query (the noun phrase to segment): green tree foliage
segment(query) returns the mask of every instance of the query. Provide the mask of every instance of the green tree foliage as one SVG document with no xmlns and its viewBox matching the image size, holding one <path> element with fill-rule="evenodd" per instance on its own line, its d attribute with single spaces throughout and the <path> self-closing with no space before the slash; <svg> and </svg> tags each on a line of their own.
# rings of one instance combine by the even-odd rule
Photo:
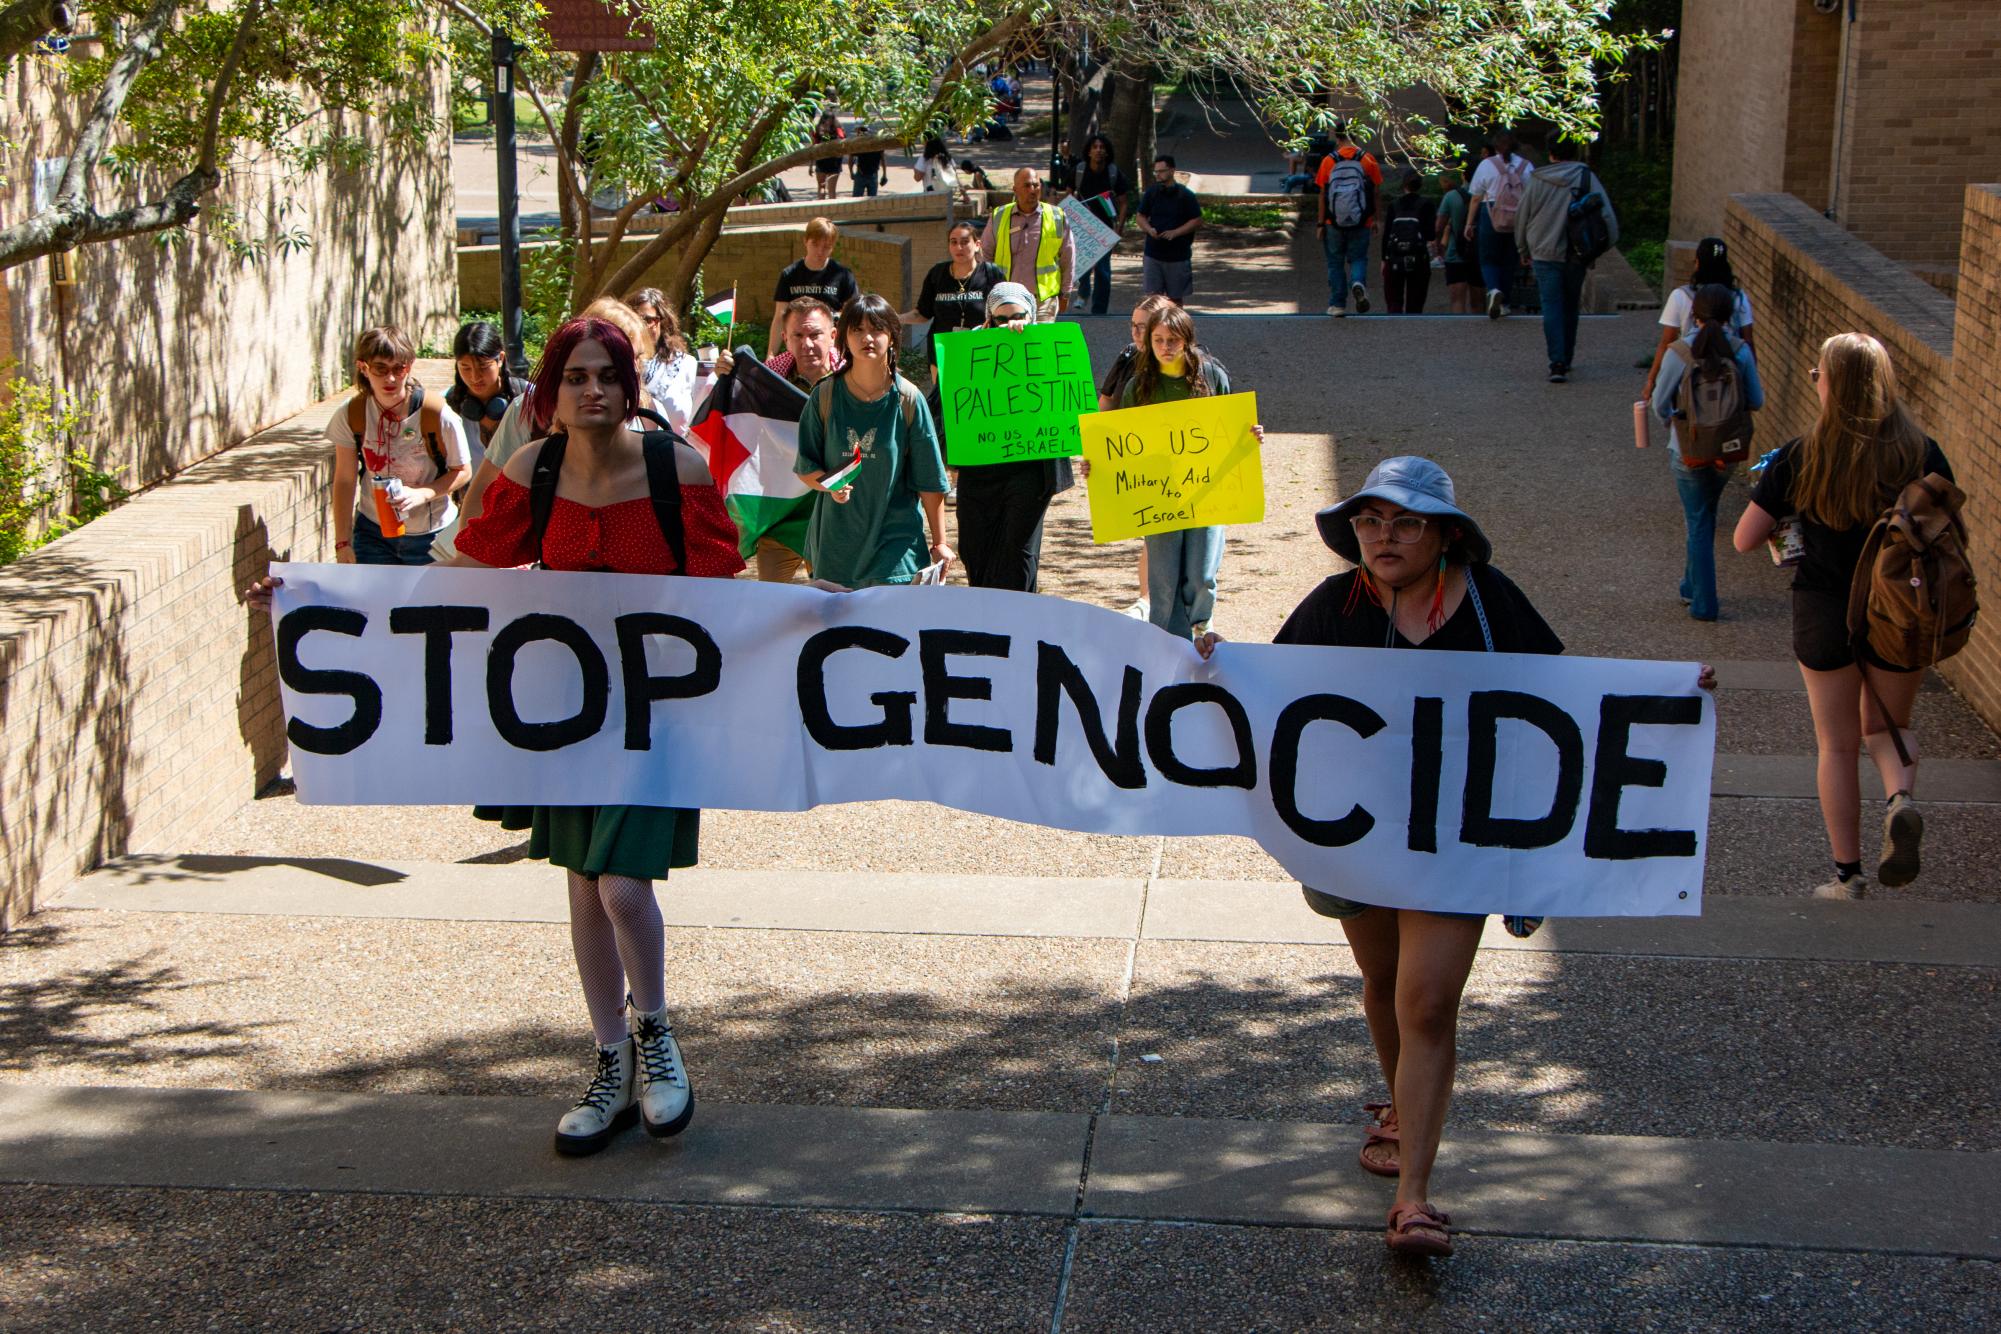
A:
<svg viewBox="0 0 2001 1334">
<path fill-rule="evenodd" d="M 1233 82 L 1276 121 L 1304 135 L 1341 115 L 1368 123 L 1380 139 L 1420 156 L 1445 154 L 1450 125 L 1535 119 L 1587 139 L 1595 128 L 1598 74 L 1655 40 L 1642 32 L 1613 33 L 1607 0 L 1327 0 L 1288 6 L 1257 0 L 849 0 L 834 8 L 781 0 L 634 0 L 663 41 L 648 53 L 566 55 L 537 49 L 525 62 L 526 81 L 537 90 L 571 89 L 561 109 L 539 93 L 558 158 L 559 246 L 530 265 L 528 280 L 546 318 L 630 287 L 662 258 L 676 257 L 667 295 L 685 306 L 730 206 L 789 168 L 823 157 L 915 144 L 933 130 L 966 127 L 984 114 L 991 100 L 973 66 L 1008 61 L 1030 50 L 1075 50 L 1083 41 L 1158 78 Z M 809 143 L 813 115 L 827 103 L 863 120 L 873 133 L 836 144 Z M 675 214 L 635 255 L 618 253 L 634 219 L 657 199 L 672 200 Z M 1428 117 L 1413 110 L 1412 88 L 1431 89 L 1443 111 Z M 485 20 L 466 2 L 457 12 L 484 30 Z"/>
<path fill-rule="evenodd" d="M 99 469 L 77 443 L 91 416 L 90 405 L 68 392 L 31 378 L 12 379 L 0 401 L 0 566 L 102 514 L 126 494 L 116 475 Z M 12 373 L 12 364 L 0 366 L 0 375 Z"/>
<path fill-rule="evenodd" d="M 438 12 L 412 0 L 201 0 L 107 0 L 83 6 L 73 23 L 103 36 L 102 54 L 85 54 L 93 45 L 50 63 L 88 110 L 63 154 L 68 160 L 52 206 L 0 228 L 0 269 L 79 246 L 185 227 L 206 211 L 240 258 L 306 243 L 299 219 L 241 219 L 211 203 L 226 174 L 253 152 L 271 155 L 289 172 L 357 164 L 369 150 L 352 128 L 363 115 L 394 136 L 426 137 L 435 129 L 426 70 L 446 60 Z M 0 46 L 0 78 L 22 60 L 49 59 L 12 45 Z"/>
</svg>

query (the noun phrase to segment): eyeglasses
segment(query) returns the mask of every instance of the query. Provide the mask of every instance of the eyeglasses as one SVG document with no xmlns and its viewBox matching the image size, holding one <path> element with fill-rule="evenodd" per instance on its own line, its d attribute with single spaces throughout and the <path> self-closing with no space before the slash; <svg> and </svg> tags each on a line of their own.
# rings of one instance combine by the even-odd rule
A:
<svg viewBox="0 0 2001 1334">
<path fill-rule="evenodd" d="M 1387 521 L 1375 514 L 1362 514 L 1350 517 L 1351 527 L 1360 541 L 1372 543 L 1388 540 L 1398 544 L 1411 544 L 1421 540 L 1427 527 L 1432 522 L 1429 518 L 1413 514 L 1400 514 Z"/>
</svg>

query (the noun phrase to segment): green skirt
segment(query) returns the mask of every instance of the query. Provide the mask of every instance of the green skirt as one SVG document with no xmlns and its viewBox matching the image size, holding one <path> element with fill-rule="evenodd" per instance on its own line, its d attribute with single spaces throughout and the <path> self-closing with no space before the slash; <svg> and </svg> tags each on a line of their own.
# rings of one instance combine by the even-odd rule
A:
<svg viewBox="0 0 2001 1334">
<path fill-rule="evenodd" d="M 473 815 L 479 819 L 496 822 L 505 830 L 530 830 L 529 856 L 587 876 L 610 874 L 639 879 L 663 879 L 670 869 L 694 866 L 698 860 L 699 810 L 622 805 L 595 807 L 551 806 L 474 806 Z"/>
</svg>

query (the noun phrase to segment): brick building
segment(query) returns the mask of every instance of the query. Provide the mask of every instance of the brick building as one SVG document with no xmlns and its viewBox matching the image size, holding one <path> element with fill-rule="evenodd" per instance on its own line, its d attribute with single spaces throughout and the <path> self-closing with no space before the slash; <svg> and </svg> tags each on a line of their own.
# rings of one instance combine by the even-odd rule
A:
<svg viewBox="0 0 2001 1334">
<path fill-rule="evenodd" d="M 1948 290 L 1959 260 L 1963 190 L 1968 184 L 2001 179 L 2001 3 L 1996 0 L 1683 0 L 1669 270 L 1685 274 L 1697 239 L 1722 232 L 1727 203 L 1732 194 L 1783 192 L 1820 211 L 1877 250 Z"/>
</svg>

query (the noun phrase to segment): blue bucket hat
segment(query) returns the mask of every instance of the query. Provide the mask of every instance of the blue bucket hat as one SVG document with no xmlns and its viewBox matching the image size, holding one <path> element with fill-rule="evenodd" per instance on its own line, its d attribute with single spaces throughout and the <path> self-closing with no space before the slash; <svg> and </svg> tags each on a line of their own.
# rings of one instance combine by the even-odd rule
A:
<svg viewBox="0 0 2001 1334">
<path fill-rule="evenodd" d="M 1368 499 L 1382 499 L 1416 514 L 1451 518 L 1463 529 L 1460 545 L 1470 563 L 1485 563 L 1491 560 L 1491 544 L 1475 521 L 1456 505 L 1454 486 L 1448 474 L 1435 462 L 1418 456 L 1400 456 L 1383 460 L 1371 471 L 1361 489 L 1315 515 L 1323 542 L 1352 564 L 1362 564 L 1359 543 L 1348 520 Z"/>
</svg>

